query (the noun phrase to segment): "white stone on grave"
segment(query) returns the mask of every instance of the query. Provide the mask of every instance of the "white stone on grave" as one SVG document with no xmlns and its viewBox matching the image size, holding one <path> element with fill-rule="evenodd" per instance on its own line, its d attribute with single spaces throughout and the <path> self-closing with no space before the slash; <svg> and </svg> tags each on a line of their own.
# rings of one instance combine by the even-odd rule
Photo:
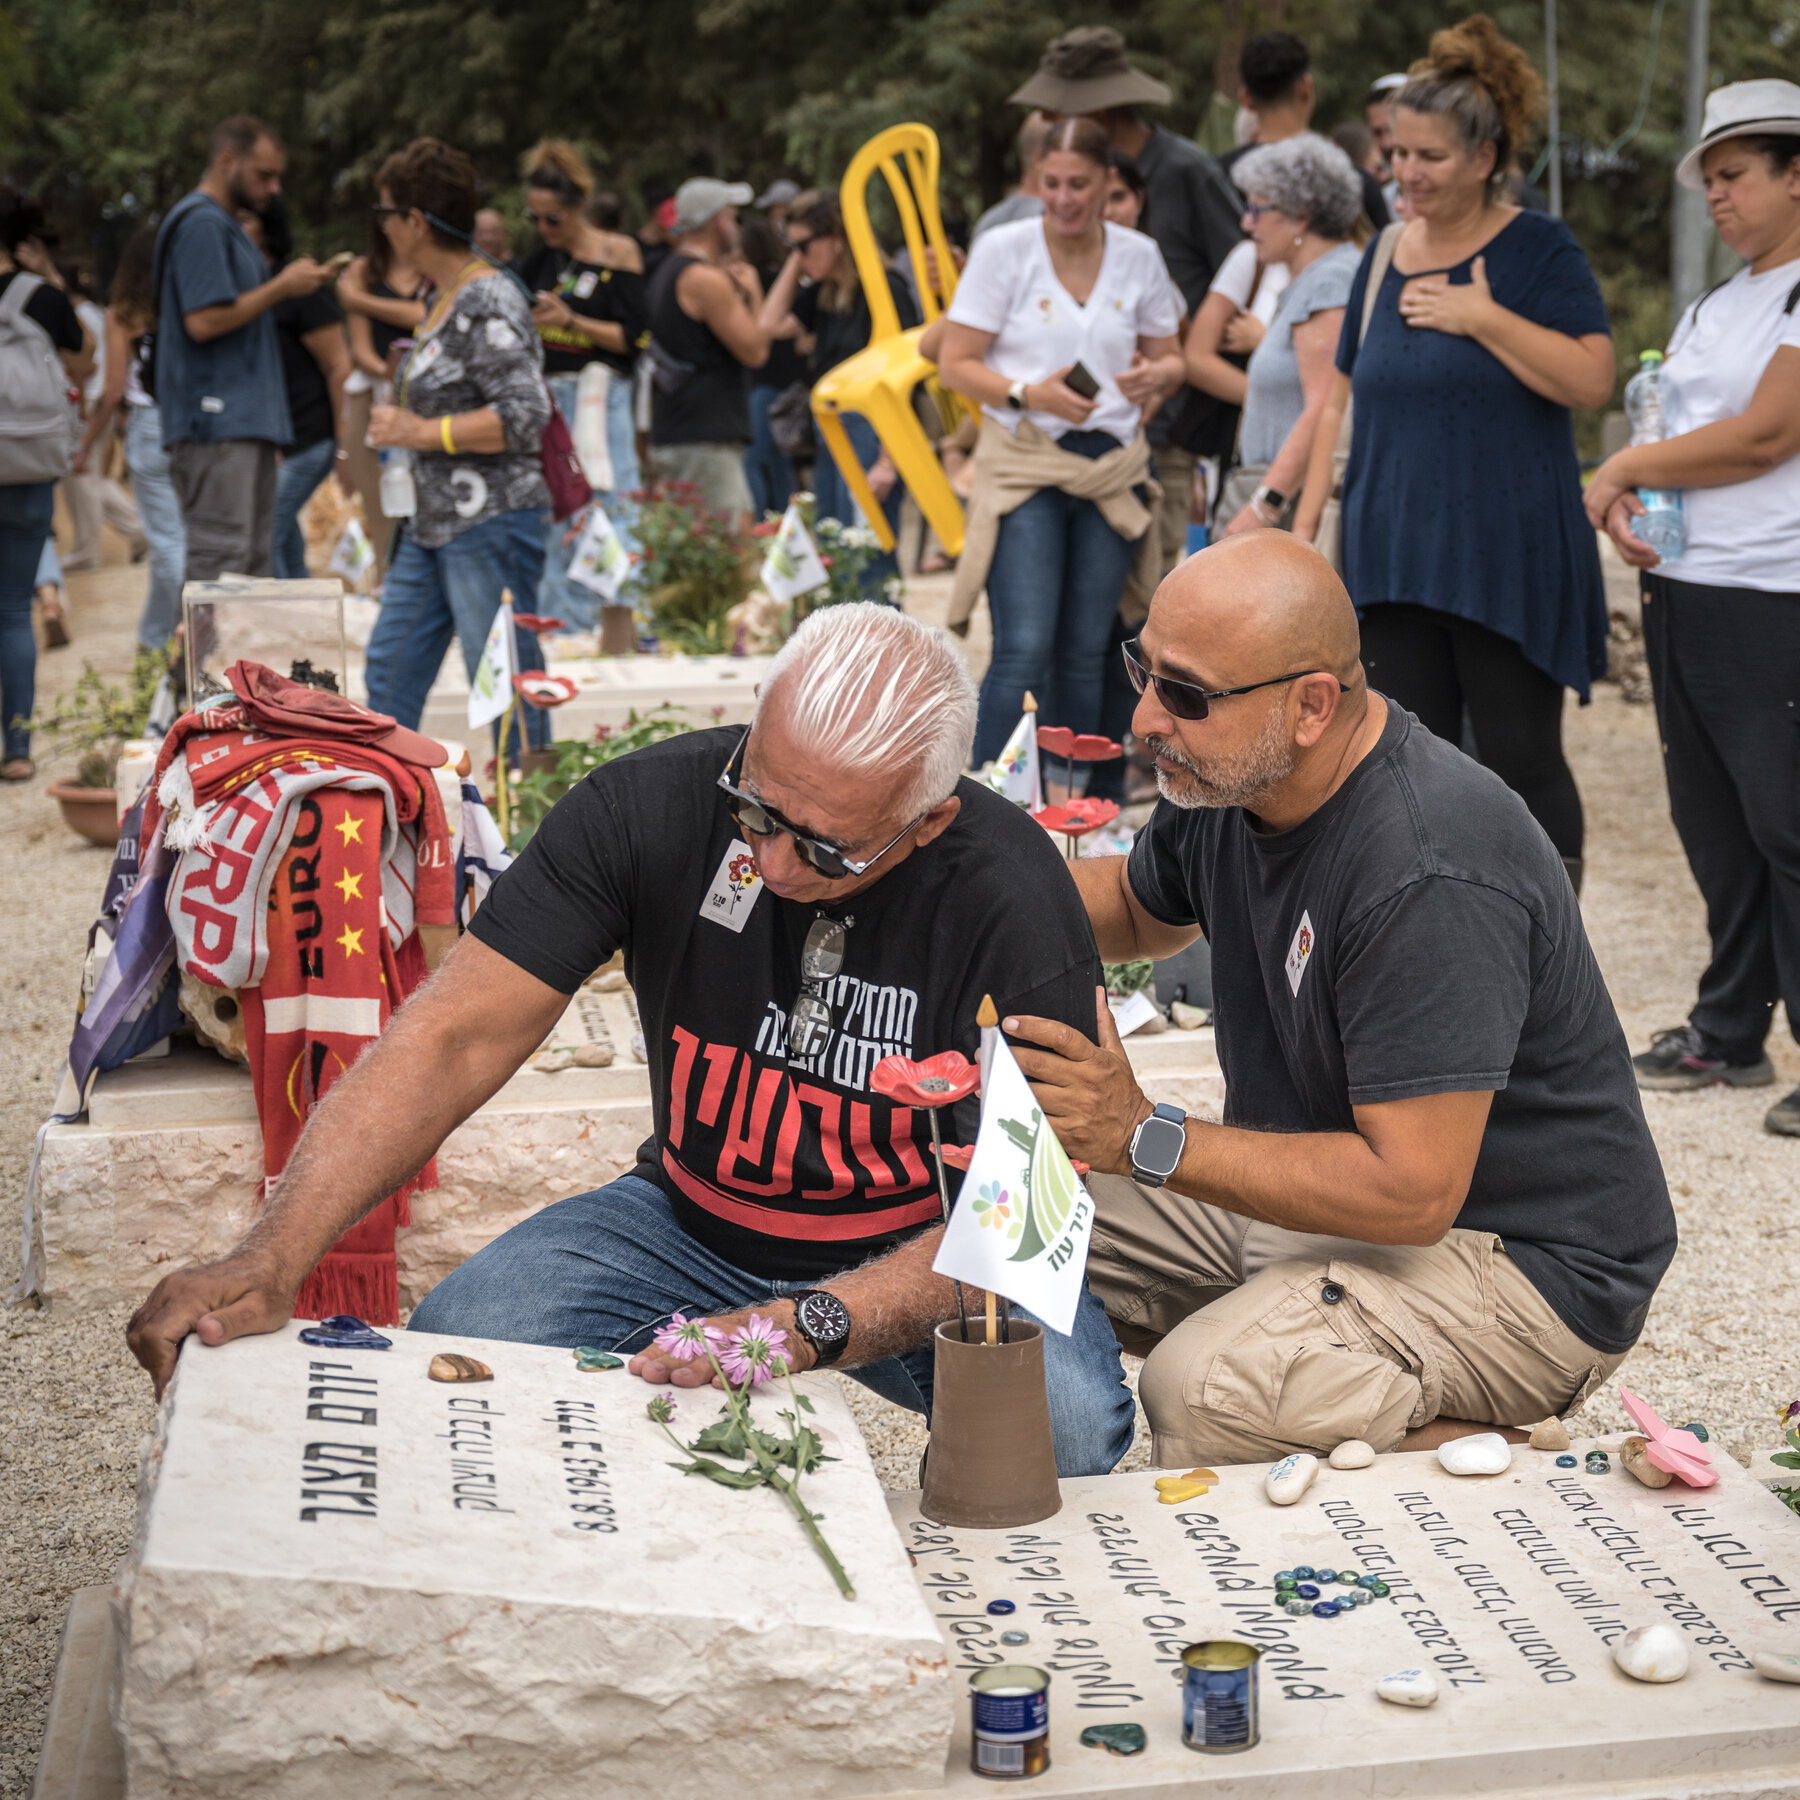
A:
<svg viewBox="0 0 1800 1800">
<path fill-rule="evenodd" d="M 1752 1651 L 1800 1648 L 1800 1534 L 1788 1513 L 1719 1447 L 1717 1487 L 1647 1490 L 1622 1471 L 1591 1478 L 1521 1446 L 1504 1475 L 1454 1478 L 1428 1453 L 1382 1456 L 1362 1470 L 1324 1469 L 1297 1505 L 1277 1508 L 1262 1493 L 1267 1464 L 1221 1468 L 1219 1486 L 1187 1504 L 1160 1505 L 1151 1472 L 1063 1482 L 1060 1513 L 1016 1533 L 948 1529 L 922 1519 L 916 1493 L 889 1500 L 956 1665 L 960 1693 L 978 1668 L 1012 1661 L 1050 1670 L 1050 1769 L 1028 1791 L 1062 1800 L 1116 1800 L 1124 1794 L 1240 1800 L 1424 1800 L 1425 1796 L 1602 1794 L 1609 1800 L 1739 1800 L 1800 1793 L 1800 1693 L 1751 1671 Z M 1244 1752 L 1215 1757 L 1182 1745 L 1180 1650 L 1214 1636 L 1260 1643 L 1261 1743 Z M 1393 1596 L 1331 1619 L 1291 1617 L 1271 1604 L 1273 1574 L 1299 1564 L 1355 1569 L 1387 1580 Z M 1629 1627 L 1660 1621 L 1680 1628 L 1690 1649 L 1691 1673 L 1676 1685 L 1643 1686 L 1614 1667 L 1608 1646 Z M 1441 1694 L 1431 1709 L 1403 1710 L 1377 1698 L 1380 1678 L 1410 1667 L 1432 1670 Z M 1127 1760 L 1079 1743 L 1084 1726 L 1129 1720 L 1146 1728 L 1149 1749 Z M 944 1794 L 970 1800 L 995 1790 L 969 1771 L 969 1715 L 963 1699 Z M 1002 1646 L 1003 1630 L 1025 1631 L 1027 1645 Z M 985 1610 L 998 1597 L 1016 1603 L 1009 1616 Z"/>
<path fill-rule="evenodd" d="M 540 1800 L 679 1800 L 685 1796 L 788 1800 L 930 1791 L 939 1785 L 956 1707 L 948 1660 L 848 1408 L 831 1380 L 803 1381 L 831 1460 L 802 1484 L 858 1593 L 847 1602 L 778 1496 L 680 1475 L 672 1446 L 643 1411 L 653 1389 L 625 1372 L 579 1373 L 567 1350 L 396 1332 L 388 1352 L 309 1347 L 294 1327 L 209 1350 L 189 1339 L 143 1469 L 136 1539 L 114 1596 L 122 1675 L 114 1705 L 132 1800 L 336 1800 L 406 1794 Z M 426 1377 L 432 1354 L 459 1349 L 493 1368 L 492 1382 L 442 1385 Z M 711 1391 L 680 1394 L 676 1426 L 690 1436 L 717 1411 Z M 761 1414 L 787 1403 L 764 1393 Z"/>
</svg>

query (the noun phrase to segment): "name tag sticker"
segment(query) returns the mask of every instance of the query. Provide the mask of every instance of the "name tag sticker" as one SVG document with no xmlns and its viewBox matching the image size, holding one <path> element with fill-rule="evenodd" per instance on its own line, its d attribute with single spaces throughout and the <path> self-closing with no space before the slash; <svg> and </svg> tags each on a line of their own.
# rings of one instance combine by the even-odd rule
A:
<svg viewBox="0 0 1800 1800">
<path fill-rule="evenodd" d="M 740 934 L 763 887 L 747 843 L 734 838 L 725 853 L 699 910 L 700 916 Z"/>
<path fill-rule="evenodd" d="M 411 361 L 409 376 L 418 374 L 429 368 L 438 358 L 442 352 L 443 345 L 441 339 L 435 336 L 416 351 Z"/>
<path fill-rule="evenodd" d="M 1286 957 L 1285 968 L 1291 992 L 1296 996 L 1311 954 L 1315 946 L 1315 935 L 1309 912 L 1304 912 Z"/>
<path fill-rule="evenodd" d="M 597 284 L 597 275 L 595 271 L 584 271 L 577 279 L 572 290 L 576 297 L 584 300 L 592 296 Z"/>
<path fill-rule="evenodd" d="M 225 404 L 222 398 L 210 396 L 203 396 L 200 402 L 201 410 L 209 414 L 221 414 L 225 409 Z"/>
</svg>

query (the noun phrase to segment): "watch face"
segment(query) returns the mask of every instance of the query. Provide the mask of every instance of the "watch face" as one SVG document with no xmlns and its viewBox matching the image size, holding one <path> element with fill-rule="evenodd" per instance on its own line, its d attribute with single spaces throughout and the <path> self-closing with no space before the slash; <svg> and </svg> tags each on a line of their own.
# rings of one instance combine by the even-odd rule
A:
<svg viewBox="0 0 1800 1800">
<path fill-rule="evenodd" d="M 797 1318 L 815 1345 L 827 1345 L 847 1339 L 850 1329 L 850 1318 L 844 1305 L 831 1294 L 822 1291 L 809 1294 L 798 1304 Z"/>
<path fill-rule="evenodd" d="M 1185 1147 L 1185 1128 L 1182 1123 L 1153 1116 L 1140 1125 L 1131 1158 L 1137 1167 L 1166 1178 L 1178 1167 Z"/>
</svg>

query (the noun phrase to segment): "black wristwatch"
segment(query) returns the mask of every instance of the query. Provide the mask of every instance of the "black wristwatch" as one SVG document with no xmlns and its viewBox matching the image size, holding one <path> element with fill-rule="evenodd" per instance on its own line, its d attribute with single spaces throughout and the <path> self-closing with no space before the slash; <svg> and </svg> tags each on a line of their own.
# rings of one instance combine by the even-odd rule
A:
<svg viewBox="0 0 1800 1800">
<path fill-rule="evenodd" d="M 1143 1185 L 1161 1187 L 1178 1168 L 1185 1149 L 1185 1111 L 1165 1102 L 1155 1106 L 1151 1115 L 1140 1123 L 1133 1135 L 1130 1147 L 1133 1178 Z"/>
<path fill-rule="evenodd" d="M 790 1296 L 795 1308 L 795 1325 L 798 1332 L 813 1348 L 818 1366 L 830 1366 L 841 1358 L 847 1346 L 851 1329 L 851 1320 L 847 1309 L 839 1297 L 823 1289 L 798 1290 Z"/>
</svg>

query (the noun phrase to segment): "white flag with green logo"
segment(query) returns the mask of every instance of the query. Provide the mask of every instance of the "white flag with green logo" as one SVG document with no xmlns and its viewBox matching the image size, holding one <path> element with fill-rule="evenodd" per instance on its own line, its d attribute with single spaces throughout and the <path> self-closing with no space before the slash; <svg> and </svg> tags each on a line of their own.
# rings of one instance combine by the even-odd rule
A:
<svg viewBox="0 0 1800 1800">
<path fill-rule="evenodd" d="M 933 1266 L 940 1275 L 1004 1295 L 1064 1335 L 1071 1333 L 1080 1299 L 1094 1215 L 1092 1199 L 1041 1111 L 1008 1045 L 998 1037 L 983 1089 L 982 1119 L 974 1152 Z"/>
<path fill-rule="evenodd" d="M 513 676 L 515 672 L 513 611 L 509 602 L 503 599 L 496 613 L 471 685 L 468 708 L 468 723 L 472 729 L 486 725 L 502 716 L 513 696 Z"/>
<path fill-rule="evenodd" d="M 984 784 L 1014 803 L 1034 812 L 1044 807 L 1035 712 L 1025 712 L 1002 750 L 981 778 Z"/>
<path fill-rule="evenodd" d="M 615 600 L 630 570 L 629 557 L 602 506 L 596 500 L 588 510 L 588 517 L 574 547 L 568 572 L 570 579 L 588 588 L 610 604 Z"/>
<path fill-rule="evenodd" d="M 760 579 L 764 591 L 781 604 L 788 604 L 800 595 L 828 584 L 830 578 L 796 505 L 790 502 L 769 545 L 761 568 Z"/>
</svg>

